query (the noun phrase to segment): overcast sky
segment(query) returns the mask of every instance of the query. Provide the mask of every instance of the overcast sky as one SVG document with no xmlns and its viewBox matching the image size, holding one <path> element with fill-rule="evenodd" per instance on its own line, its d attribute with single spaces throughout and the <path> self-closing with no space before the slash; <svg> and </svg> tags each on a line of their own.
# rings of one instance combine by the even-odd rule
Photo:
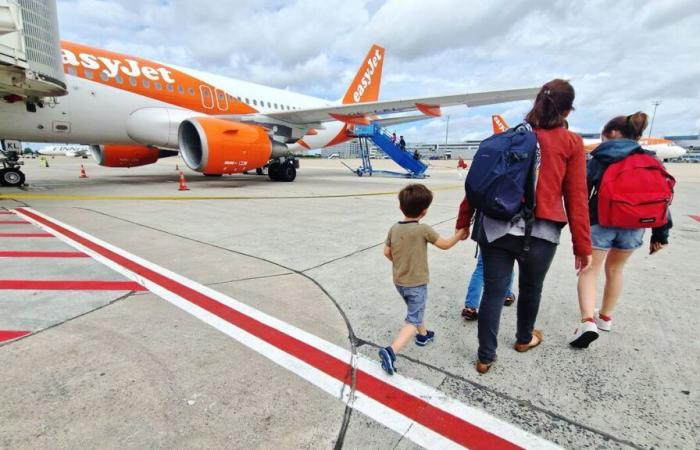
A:
<svg viewBox="0 0 700 450">
<path fill-rule="evenodd" d="M 58 0 L 61 38 L 92 45 L 330 99 L 340 99 L 372 42 L 387 48 L 380 99 L 398 98 L 538 86 L 555 77 L 569 78 L 576 89 L 576 110 L 569 119 L 573 130 L 596 133 L 610 117 L 642 110 L 652 115 L 654 101 L 660 100 L 652 134 L 695 134 L 700 128 L 700 0 L 628 1 L 522 1 L 492 0 L 488 2 L 457 0 L 196 0 Z M 490 135 L 490 114 L 501 112 L 510 123 L 520 121 L 529 108 L 529 101 L 490 107 L 445 109 L 444 114 L 450 116 L 449 140 L 453 142 Z M 445 117 L 398 129 L 410 141 L 444 141 Z"/>
</svg>

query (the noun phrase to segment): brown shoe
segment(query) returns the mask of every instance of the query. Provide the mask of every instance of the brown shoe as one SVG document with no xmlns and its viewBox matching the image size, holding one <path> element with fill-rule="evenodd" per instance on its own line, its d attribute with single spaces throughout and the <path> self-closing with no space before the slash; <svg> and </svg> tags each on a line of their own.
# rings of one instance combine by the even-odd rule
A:
<svg viewBox="0 0 700 450">
<path fill-rule="evenodd" d="M 477 360 L 476 367 L 477 372 L 481 374 L 484 374 L 488 372 L 495 361 L 493 361 L 489 363 L 484 363 L 479 360 Z"/>
<path fill-rule="evenodd" d="M 461 315 L 465 320 L 470 321 L 474 321 L 478 319 L 478 312 L 477 310 L 473 308 L 466 307 L 462 309 Z"/>
<path fill-rule="evenodd" d="M 543 340 L 543 333 L 539 330 L 536 329 L 532 331 L 533 338 L 530 343 L 527 344 L 517 343 L 514 345 L 514 349 L 519 352 L 525 352 L 529 350 L 538 346 Z"/>
</svg>

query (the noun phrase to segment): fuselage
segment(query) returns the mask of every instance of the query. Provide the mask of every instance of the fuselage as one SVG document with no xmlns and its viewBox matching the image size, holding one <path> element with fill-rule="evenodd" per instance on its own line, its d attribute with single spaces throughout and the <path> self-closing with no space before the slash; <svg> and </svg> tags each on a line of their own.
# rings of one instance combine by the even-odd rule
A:
<svg viewBox="0 0 700 450">
<path fill-rule="evenodd" d="M 68 142 L 78 144 L 154 144 L 140 140 L 130 128 L 129 118 L 140 110 L 159 108 L 177 112 L 180 116 L 215 115 L 242 117 L 252 114 L 327 106 L 333 103 L 326 100 L 257 84 L 238 80 L 72 43 L 62 41 L 62 53 L 69 94 L 46 103 L 35 112 L 28 112 L 23 102 L 11 103 L 0 101 L 0 137 L 35 142 Z M 329 122 L 312 134 L 305 135 L 302 142 L 295 138 L 288 142 L 291 151 L 320 148 L 346 139 L 346 125 L 341 122 Z M 158 145 L 167 148 L 176 148 L 176 145 Z"/>
<path fill-rule="evenodd" d="M 672 141 L 664 138 L 648 137 L 639 139 L 639 144 L 645 149 L 655 152 L 658 159 L 663 160 L 678 158 L 686 154 L 686 150 Z M 601 139 L 584 139 L 584 143 L 587 153 L 593 150 L 601 143 Z"/>
</svg>

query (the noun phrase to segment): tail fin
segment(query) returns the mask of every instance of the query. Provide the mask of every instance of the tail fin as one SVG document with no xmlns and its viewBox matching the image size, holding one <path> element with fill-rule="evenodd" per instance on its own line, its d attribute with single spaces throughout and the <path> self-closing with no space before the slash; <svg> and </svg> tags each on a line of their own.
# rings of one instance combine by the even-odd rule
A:
<svg viewBox="0 0 700 450">
<path fill-rule="evenodd" d="M 494 134 L 496 134 L 504 132 L 508 129 L 508 126 L 504 118 L 500 115 L 492 115 L 492 123 Z"/>
<path fill-rule="evenodd" d="M 343 104 L 361 103 L 377 101 L 379 97 L 382 70 L 384 59 L 384 49 L 376 44 L 372 46 L 352 82 L 348 88 L 342 100 Z"/>
</svg>

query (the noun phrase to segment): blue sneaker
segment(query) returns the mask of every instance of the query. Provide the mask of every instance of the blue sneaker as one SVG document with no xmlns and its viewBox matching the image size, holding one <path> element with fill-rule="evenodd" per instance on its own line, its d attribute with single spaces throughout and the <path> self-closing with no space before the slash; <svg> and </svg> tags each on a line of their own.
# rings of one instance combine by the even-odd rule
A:
<svg viewBox="0 0 700 450">
<path fill-rule="evenodd" d="M 394 363 L 396 359 L 395 355 L 391 347 L 386 347 L 380 349 L 378 353 L 381 361 L 381 366 L 389 375 L 393 375 L 396 370 Z"/>
<path fill-rule="evenodd" d="M 416 345 L 421 346 L 426 346 L 426 345 L 434 340 L 435 333 L 433 331 L 427 330 L 427 334 L 425 335 L 416 334 L 415 341 Z"/>
</svg>

